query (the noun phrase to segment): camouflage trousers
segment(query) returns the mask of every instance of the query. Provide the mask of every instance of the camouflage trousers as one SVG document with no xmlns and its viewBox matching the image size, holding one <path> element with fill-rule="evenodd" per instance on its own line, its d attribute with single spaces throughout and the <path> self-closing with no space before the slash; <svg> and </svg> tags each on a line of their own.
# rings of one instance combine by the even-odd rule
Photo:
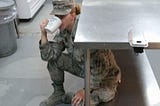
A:
<svg viewBox="0 0 160 106">
<path fill-rule="evenodd" d="M 54 83 L 59 84 L 63 84 L 64 80 L 64 71 L 66 71 L 70 73 L 79 77 L 84 78 L 85 76 L 84 62 L 79 62 L 76 60 L 72 58 L 73 57 L 67 54 L 63 54 L 56 60 L 58 61 L 48 61 L 48 65 L 47 68 L 48 68 L 51 79 L 53 82 Z M 92 106 L 96 106 L 98 104 L 102 102 L 107 102 L 111 100 L 115 97 L 116 90 L 115 88 L 113 89 L 105 87 L 107 88 L 102 87 L 104 88 L 92 89 L 91 90 L 91 95 L 90 93 L 91 99 L 91 104 Z M 92 75 L 91 73 L 91 77 L 93 77 Z"/>
<path fill-rule="evenodd" d="M 116 91 L 113 89 L 100 88 L 92 91 L 91 90 L 90 96 L 91 98 L 90 102 L 90 106 L 96 106 L 100 103 L 105 102 L 109 102 L 110 101 L 115 97 Z"/>
<path fill-rule="evenodd" d="M 53 60 L 48 61 L 48 65 L 47 66 L 51 79 L 54 83 L 63 84 L 64 80 L 64 71 L 68 72 L 79 77 L 84 78 L 85 74 L 84 76 L 85 72 L 84 74 L 84 63 L 81 63 L 72 58 L 72 56 L 63 53 L 56 61 L 51 61 Z"/>
</svg>

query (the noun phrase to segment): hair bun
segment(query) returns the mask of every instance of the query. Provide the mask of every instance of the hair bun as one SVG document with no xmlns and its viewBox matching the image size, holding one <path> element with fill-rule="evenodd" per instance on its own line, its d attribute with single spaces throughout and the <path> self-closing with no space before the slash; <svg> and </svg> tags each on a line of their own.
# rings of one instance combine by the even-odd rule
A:
<svg viewBox="0 0 160 106">
<path fill-rule="evenodd" d="M 75 5 L 76 15 L 79 15 L 81 13 L 81 9 L 80 5 L 76 3 Z"/>
</svg>

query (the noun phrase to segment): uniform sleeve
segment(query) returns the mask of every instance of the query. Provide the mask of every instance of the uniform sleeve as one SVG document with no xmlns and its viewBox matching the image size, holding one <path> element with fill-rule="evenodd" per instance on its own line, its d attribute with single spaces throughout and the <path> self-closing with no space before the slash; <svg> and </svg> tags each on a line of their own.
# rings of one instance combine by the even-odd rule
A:
<svg viewBox="0 0 160 106">
<path fill-rule="evenodd" d="M 52 60 L 56 60 L 61 54 L 63 50 L 64 52 L 65 46 L 64 48 L 64 43 L 62 42 L 52 42 L 50 41 L 45 44 L 41 45 L 41 39 L 39 42 L 39 47 L 42 60 L 47 61 Z"/>
</svg>

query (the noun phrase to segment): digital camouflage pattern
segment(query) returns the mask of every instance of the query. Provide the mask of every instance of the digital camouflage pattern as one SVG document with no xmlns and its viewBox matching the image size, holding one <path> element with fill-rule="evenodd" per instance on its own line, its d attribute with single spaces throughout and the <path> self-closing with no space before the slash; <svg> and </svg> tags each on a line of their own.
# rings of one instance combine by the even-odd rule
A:
<svg viewBox="0 0 160 106">
<path fill-rule="evenodd" d="M 70 12 L 72 9 L 74 5 L 73 0 L 52 0 L 53 9 L 51 13 L 51 14 L 56 15 L 65 15 L 69 13 L 70 13 Z"/>
<path fill-rule="evenodd" d="M 65 93 L 63 85 L 64 79 L 64 71 L 67 71 L 71 73 L 80 77 L 84 78 L 84 64 L 83 57 L 85 57 L 80 55 L 84 55 L 84 53 L 82 49 L 80 49 L 74 48 L 73 43 L 73 41 L 76 29 L 75 29 L 77 25 L 77 21 L 76 19 L 76 23 L 72 32 L 72 33 L 66 30 L 62 31 L 55 37 L 54 41 L 50 41 L 43 45 L 41 45 L 41 40 L 39 46 L 42 60 L 49 62 L 47 66 L 51 79 L 53 82 L 52 84 L 54 88 L 54 92 L 52 94 L 49 98 L 45 100 L 40 103 L 40 106 L 54 106 L 57 104 L 63 103 L 62 102 L 62 98 Z M 64 51 L 65 49 L 65 53 Z"/>
<path fill-rule="evenodd" d="M 91 89 L 95 89 L 107 87 L 107 88 L 114 89 L 117 87 L 118 82 L 120 82 L 121 78 L 121 74 L 120 69 L 117 64 L 115 60 L 114 56 L 111 50 L 107 50 L 103 49 L 105 50 L 97 50 L 93 53 L 91 55 Z"/>
<path fill-rule="evenodd" d="M 90 79 L 91 85 L 91 105 L 93 106 L 99 104 L 101 102 L 107 102 L 111 100 L 115 97 L 115 94 L 117 90 L 118 83 L 122 82 L 121 81 L 121 73 L 120 69 L 117 64 L 115 60 L 114 56 L 111 50 L 105 49 L 101 50 L 97 50 L 93 52 L 95 53 L 91 53 L 91 81 Z"/>
<path fill-rule="evenodd" d="M 77 20 L 75 26 L 72 32 L 73 33 L 71 33 L 66 30 L 60 32 L 60 34 L 55 37 L 54 41 L 51 41 L 43 45 L 40 44 L 40 48 L 41 58 L 46 61 L 48 61 L 48 65 L 47 67 L 49 71 L 51 79 L 52 79 L 54 85 L 59 85 L 63 86 L 64 80 L 64 71 L 70 72 L 70 73 L 82 78 L 84 78 L 85 70 L 84 66 L 85 64 L 84 57 L 84 53 L 85 53 L 83 49 L 76 48 L 73 43 L 75 35 L 77 23 Z M 96 105 L 102 102 L 107 102 L 114 98 L 115 96 L 117 86 L 121 79 L 121 74 L 120 69 L 116 63 L 114 56 L 111 50 L 91 50 L 91 99 L 91 103 L 92 105 Z M 67 50 L 64 52 L 65 48 Z"/>
</svg>

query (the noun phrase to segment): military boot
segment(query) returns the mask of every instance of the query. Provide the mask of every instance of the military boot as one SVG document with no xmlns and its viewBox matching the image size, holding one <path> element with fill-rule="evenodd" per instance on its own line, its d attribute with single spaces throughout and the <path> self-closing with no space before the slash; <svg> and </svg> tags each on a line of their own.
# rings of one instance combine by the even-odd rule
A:
<svg viewBox="0 0 160 106">
<path fill-rule="evenodd" d="M 63 86 L 63 84 L 61 85 L 52 84 L 54 88 L 54 91 L 50 97 L 49 95 L 49 98 L 41 102 L 39 106 L 56 106 L 57 104 L 61 104 L 62 102 L 62 97 L 65 93 Z"/>
<path fill-rule="evenodd" d="M 65 104 L 71 104 L 72 100 L 72 98 L 74 95 L 74 93 L 70 92 L 67 93 L 62 96 L 62 102 Z"/>
</svg>

